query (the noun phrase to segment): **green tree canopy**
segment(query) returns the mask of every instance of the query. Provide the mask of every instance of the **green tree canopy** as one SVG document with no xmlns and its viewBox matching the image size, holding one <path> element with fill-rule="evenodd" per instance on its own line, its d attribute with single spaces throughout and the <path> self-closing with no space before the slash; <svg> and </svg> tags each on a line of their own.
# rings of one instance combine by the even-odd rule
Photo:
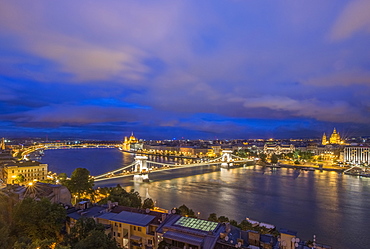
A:
<svg viewBox="0 0 370 249">
<path fill-rule="evenodd" d="M 143 204 L 142 208 L 145 209 L 147 208 L 152 209 L 154 208 L 154 201 L 150 198 L 146 198 L 143 203 Z"/>
<path fill-rule="evenodd" d="M 58 179 L 61 184 L 65 184 L 64 183 L 67 179 L 68 177 L 66 173 L 60 173 L 57 178 L 58 178 Z"/>
<path fill-rule="evenodd" d="M 133 189 L 129 192 L 128 192 L 119 185 L 116 186 L 116 187 L 109 189 L 109 197 L 105 198 L 98 202 L 105 205 L 108 201 L 117 202 L 118 202 L 119 205 L 131 207 L 141 208 L 142 204 L 141 202 L 141 198 L 138 192 Z"/>
<path fill-rule="evenodd" d="M 217 214 L 215 213 L 211 213 L 208 218 L 207 220 L 211 221 L 218 222 Z"/>
<path fill-rule="evenodd" d="M 66 212 L 64 208 L 60 205 L 51 202 L 45 198 L 40 201 L 35 200 L 30 198 L 26 198 L 15 206 L 13 217 L 15 227 L 17 235 L 27 237 L 33 240 L 43 240 L 48 239 L 57 241 L 61 240 L 61 236 L 62 228 L 65 223 L 66 216 Z"/>
<path fill-rule="evenodd" d="M 218 222 L 222 223 L 229 222 L 229 218 L 225 216 L 221 216 L 218 218 Z"/>
<path fill-rule="evenodd" d="M 92 194 L 93 192 L 94 181 L 92 177 L 90 175 L 90 171 L 85 168 L 76 168 L 72 173 L 71 178 L 67 180 L 65 180 L 63 184 L 69 189 L 72 194 L 77 196 L 79 198 L 85 194 Z"/>
<path fill-rule="evenodd" d="M 82 217 L 76 222 L 75 226 L 71 229 L 71 233 L 69 243 L 68 243 L 72 248 L 77 249 L 88 249 L 92 248 L 107 249 L 118 249 L 116 241 L 107 235 L 105 234 L 105 230 L 104 225 L 95 222 L 95 220 L 91 218 Z"/>
<path fill-rule="evenodd" d="M 24 182 L 25 180 L 25 179 L 24 175 L 20 174 L 19 174 L 15 177 L 14 182 L 20 184 Z"/>
<path fill-rule="evenodd" d="M 263 153 L 260 153 L 259 155 L 259 159 L 260 158 L 262 162 L 266 163 L 267 155 Z"/>
<path fill-rule="evenodd" d="M 272 164 L 274 164 L 278 163 L 279 158 L 278 157 L 276 154 L 272 154 L 271 156 L 271 160 L 270 158 Z"/>
<path fill-rule="evenodd" d="M 183 203 L 183 205 L 177 208 L 177 213 L 178 211 L 180 215 L 190 217 L 196 218 L 195 212 L 191 209 L 190 209 L 185 205 Z"/>
<path fill-rule="evenodd" d="M 11 248 L 11 246 L 14 242 L 10 235 L 11 231 L 12 223 L 13 223 L 12 216 L 13 207 L 15 203 L 13 199 L 6 195 L 1 192 L 0 193 L 0 245 L 2 245 L 4 249 L 5 248 Z"/>
</svg>

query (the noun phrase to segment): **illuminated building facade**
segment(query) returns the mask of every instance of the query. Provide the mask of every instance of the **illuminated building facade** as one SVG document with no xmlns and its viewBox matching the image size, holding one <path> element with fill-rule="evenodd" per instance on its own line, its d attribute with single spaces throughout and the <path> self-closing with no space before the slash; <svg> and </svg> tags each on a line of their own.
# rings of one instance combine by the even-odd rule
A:
<svg viewBox="0 0 370 249">
<path fill-rule="evenodd" d="M 114 209 L 112 212 L 106 213 L 100 215 L 96 218 L 97 222 L 102 224 L 106 226 L 106 227 L 110 227 L 110 231 L 108 230 L 112 236 L 117 242 L 121 248 L 131 249 L 150 248 L 157 248 L 157 245 L 155 237 L 155 233 L 158 225 L 164 220 L 158 217 L 162 217 L 162 214 L 157 215 L 153 215 L 154 212 L 149 211 L 146 213 L 141 213 L 129 211 L 123 211 L 116 213 Z"/>
<path fill-rule="evenodd" d="M 5 150 L 6 148 L 5 144 L 5 140 L 3 137 L 0 144 L 0 150 Z"/>
<path fill-rule="evenodd" d="M 125 137 L 122 145 L 122 149 L 128 151 L 133 151 L 142 150 L 143 148 L 143 143 L 142 143 L 135 137 L 133 132 L 129 138 Z"/>
<path fill-rule="evenodd" d="M 295 146 L 291 144 L 290 145 L 274 144 L 265 144 L 263 150 L 264 153 L 267 154 L 275 154 L 279 155 L 285 153 L 283 154 L 292 153 L 295 151 Z"/>
<path fill-rule="evenodd" d="M 370 147 L 362 146 L 352 146 L 350 147 L 345 147 L 344 152 L 344 161 L 348 163 L 355 164 L 365 164 L 369 165 L 370 163 Z"/>
<path fill-rule="evenodd" d="M 35 180 L 45 180 L 47 176 L 48 169 L 48 165 L 46 164 L 42 164 L 36 161 L 22 161 L 20 162 L 8 163 L 4 165 L 3 171 L 3 175 L 6 180 L 7 185 L 8 184 L 17 184 L 16 180 L 17 176 L 22 175 L 23 175 L 25 184 L 26 183 L 31 182 Z"/>
<path fill-rule="evenodd" d="M 322 143 L 323 145 L 332 144 L 343 144 L 344 142 L 341 138 L 339 132 L 337 132 L 335 128 L 334 128 L 333 132 L 330 137 L 329 140 L 324 132 L 322 139 Z"/>
<path fill-rule="evenodd" d="M 324 133 L 322 137 L 322 145 L 325 145 L 329 143 L 327 139 L 326 133 Z"/>
</svg>

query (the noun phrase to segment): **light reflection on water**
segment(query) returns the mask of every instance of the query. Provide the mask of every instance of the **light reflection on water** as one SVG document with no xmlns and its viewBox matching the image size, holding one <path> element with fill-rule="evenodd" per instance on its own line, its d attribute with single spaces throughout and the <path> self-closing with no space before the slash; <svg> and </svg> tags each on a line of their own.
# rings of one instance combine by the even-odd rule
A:
<svg viewBox="0 0 370 249">
<path fill-rule="evenodd" d="M 258 166 L 244 167 L 229 170 L 223 169 L 214 172 L 168 179 L 173 172 L 156 177 L 151 183 L 135 183 L 127 179 L 122 179 L 103 183 L 113 186 L 119 183 L 128 190 L 133 189 L 137 190 L 142 197 L 151 197 L 158 206 L 168 209 L 184 204 L 191 208 L 203 218 L 207 218 L 210 213 L 214 212 L 218 215 L 224 215 L 239 222 L 246 217 L 273 224 L 280 228 L 286 228 L 298 231 L 298 236 L 304 239 L 312 239 L 314 233 L 317 237 L 317 241 L 331 245 L 335 248 L 369 248 L 370 242 L 369 230 L 370 226 L 370 179 L 341 175 L 334 172 L 304 171 L 283 168 L 275 170 Z M 76 167 L 86 167 L 95 175 L 132 163 L 133 155 L 109 149 L 100 150 L 88 149 L 80 150 L 76 153 L 71 150 L 46 151 L 45 156 L 42 161 L 50 164 L 50 169 L 54 171 L 71 173 Z M 57 171 L 61 168 L 65 171 Z"/>
</svg>

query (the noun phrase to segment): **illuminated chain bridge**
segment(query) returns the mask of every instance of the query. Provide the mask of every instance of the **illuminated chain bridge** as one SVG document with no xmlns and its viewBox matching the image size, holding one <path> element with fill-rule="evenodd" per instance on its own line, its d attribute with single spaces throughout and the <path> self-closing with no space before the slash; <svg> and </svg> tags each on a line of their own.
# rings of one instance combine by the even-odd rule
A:
<svg viewBox="0 0 370 249">
<path fill-rule="evenodd" d="M 113 179 L 122 177 L 133 176 L 134 181 L 149 181 L 149 173 L 153 171 L 163 171 L 176 169 L 180 170 L 186 168 L 196 167 L 210 165 L 220 165 L 221 167 L 228 168 L 233 166 L 236 164 L 251 162 L 254 160 L 243 158 L 233 155 L 231 150 L 223 150 L 221 156 L 217 158 L 210 160 L 188 164 L 174 164 L 157 162 L 148 160 L 148 157 L 142 155 L 138 155 L 135 157 L 135 161 L 131 164 L 117 169 L 94 177 L 94 181 L 101 181 Z"/>
<path fill-rule="evenodd" d="M 13 156 L 15 157 L 18 152 L 20 152 L 22 160 L 28 160 L 29 154 L 35 151 L 40 151 L 58 149 L 77 149 L 98 148 L 118 148 L 122 145 L 120 144 L 105 144 L 79 143 L 66 144 L 64 143 L 50 143 L 46 144 L 43 144 L 30 146 L 26 148 L 22 151 L 16 150 L 14 150 Z"/>
</svg>

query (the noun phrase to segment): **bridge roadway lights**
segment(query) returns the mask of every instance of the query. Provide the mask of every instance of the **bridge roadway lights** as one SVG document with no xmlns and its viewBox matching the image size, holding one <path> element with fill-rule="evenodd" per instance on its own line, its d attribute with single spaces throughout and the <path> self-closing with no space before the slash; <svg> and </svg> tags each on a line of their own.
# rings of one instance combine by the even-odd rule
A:
<svg viewBox="0 0 370 249">
<path fill-rule="evenodd" d="M 136 182 L 149 182 L 149 177 L 148 173 L 145 173 L 141 174 L 135 174 L 133 179 L 135 183 Z"/>
<path fill-rule="evenodd" d="M 227 164 L 227 162 L 223 162 L 222 164 L 221 162 L 221 167 L 224 168 L 228 168 L 233 166 L 233 163 L 232 162 L 228 162 Z"/>
</svg>

